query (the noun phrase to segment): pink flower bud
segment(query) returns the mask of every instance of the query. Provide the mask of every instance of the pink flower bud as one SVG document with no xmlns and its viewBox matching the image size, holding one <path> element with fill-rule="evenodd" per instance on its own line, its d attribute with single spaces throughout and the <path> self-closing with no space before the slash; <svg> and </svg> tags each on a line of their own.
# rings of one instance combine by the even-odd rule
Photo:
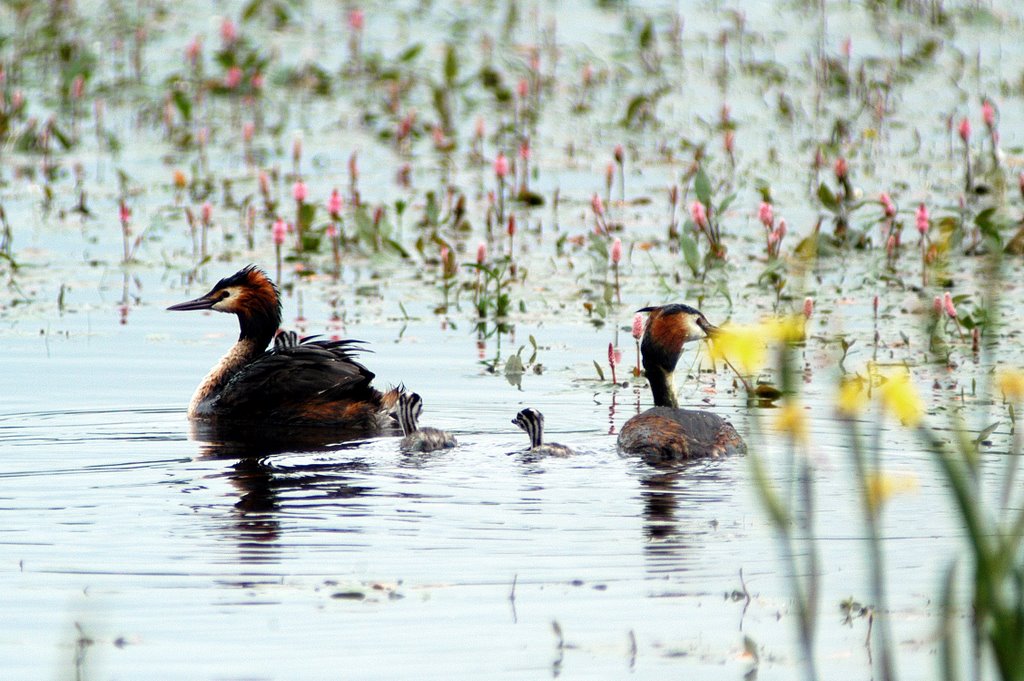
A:
<svg viewBox="0 0 1024 681">
<path fill-rule="evenodd" d="M 766 202 L 762 202 L 759 207 L 758 212 L 758 218 L 766 229 L 772 229 L 774 222 L 773 207 L 771 203 Z"/>
<path fill-rule="evenodd" d="M 842 41 L 841 48 L 842 54 L 847 58 L 851 57 L 852 51 L 852 37 L 847 37 Z"/>
<path fill-rule="evenodd" d="M 358 162 L 357 159 L 357 152 L 353 152 L 350 156 L 348 163 L 349 174 L 351 179 L 353 183 L 357 181 L 359 176 Z"/>
<path fill-rule="evenodd" d="M 360 32 L 363 30 L 365 21 L 365 15 L 363 10 L 359 8 L 353 8 L 348 15 L 348 24 L 350 29 L 354 32 Z"/>
<path fill-rule="evenodd" d="M 293 141 L 292 152 L 293 161 L 297 164 L 301 159 L 303 150 L 303 146 L 302 137 L 296 136 Z"/>
<path fill-rule="evenodd" d="M 279 246 L 284 242 L 288 231 L 288 227 L 284 220 L 279 218 L 273 223 L 272 230 L 272 234 L 274 243 Z"/>
<path fill-rule="evenodd" d="M 530 149 L 529 142 L 524 141 L 519 148 L 519 158 L 525 161 L 529 160 L 530 156 Z"/>
<path fill-rule="evenodd" d="M 307 196 L 308 192 L 306 184 L 301 180 L 297 180 L 294 184 L 292 188 L 293 197 L 296 202 L 300 203 L 304 202 Z"/>
<path fill-rule="evenodd" d="M 834 168 L 834 173 L 837 179 L 841 181 L 847 177 L 848 173 L 848 164 L 845 158 L 840 157 L 835 161 Z"/>
<path fill-rule="evenodd" d="M 919 233 L 923 235 L 928 232 L 930 225 L 930 218 L 928 210 L 925 204 L 921 202 L 916 212 L 916 226 Z"/>
<path fill-rule="evenodd" d="M 814 307 L 814 299 L 811 297 L 806 297 L 803 304 L 803 313 L 806 319 L 808 319 L 812 316 Z"/>
<path fill-rule="evenodd" d="M 610 254 L 612 263 L 616 265 L 621 261 L 622 255 L 622 243 L 620 238 L 616 237 L 612 244 Z"/>
<path fill-rule="evenodd" d="M 333 189 L 327 204 L 328 213 L 333 217 L 337 217 L 342 211 L 344 203 L 342 198 L 337 189 Z"/>
<path fill-rule="evenodd" d="M 384 210 L 383 206 L 378 206 L 374 208 L 373 219 L 373 224 L 374 228 L 378 227 L 382 220 L 384 215 Z"/>
<path fill-rule="evenodd" d="M 201 54 L 202 44 L 201 37 L 197 36 L 187 44 L 185 51 L 185 56 L 187 61 L 194 66 L 198 61 Z"/>
<path fill-rule="evenodd" d="M 269 196 L 269 177 L 266 172 L 261 170 L 258 176 L 258 181 L 260 193 L 264 196 Z"/>
<path fill-rule="evenodd" d="M 615 167 L 613 163 L 607 163 L 605 170 L 605 174 L 606 186 L 611 187 L 613 180 L 615 171 Z"/>
<path fill-rule="evenodd" d="M 80 74 L 75 76 L 72 83 L 72 97 L 77 100 L 81 100 L 84 94 L 84 77 Z"/>
<path fill-rule="evenodd" d="M 984 124 L 990 129 L 994 128 L 995 122 L 995 111 L 991 102 L 987 99 L 982 102 L 982 116 Z"/>
<path fill-rule="evenodd" d="M 326 229 L 325 233 L 328 238 L 333 240 L 337 237 L 339 232 L 335 223 L 329 223 Z"/>
<path fill-rule="evenodd" d="M 624 149 L 622 144 L 617 144 L 614 148 L 613 154 L 616 164 L 622 165 L 624 161 Z"/>
<path fill-rule="evenodd" d="M 485 242 L 480 242 L 477 249 L 476 262 L 481 265 L 486 261 L 487 251 L 487 247 Z"/>
<path fill-rule="evenodd" d="M 784 237 L 787 232 L 788 227 L 785 219 L 780 219 L 776 231 L 780 240 Z"/>
<path fill-rule="evenodd" d="M 119 217 L 120 221 L 124 224 L 128 223 L 131 217 L 131 210 L 124 201 L 121 201 L 119 207 Z"/>
<path fill-rule="evenodd" d="M 885 217 L 890 218 L 896 215 L 896 208 L 890 196 L 886 193 L 882 192 L 879 199 L 882 206 Z"/>
<path fill-rule="evenodd" d="M 590 63 L 586 63 L 582 68 L 581 73 L 581 80 L 584 87 L 588 87 L 592 83 L 593 77 L 593 68 Z"/>
<path fill-rule="evenodd" d="M 477 117 L 475 125 L 475 136 L 480 139 L 484 138 L 486 131 L 486 126 L 485 121 L 483 117 Z"/>
<path fill-rule="evenodd" d="M 949 291 L 944 293 L 943 302 L 943 306 L 945 311 L 948 316 L 955 319 L 958 315 L 951 295 Z"/>
<path fill-rule="evenodd" d="M 942 297 L 935 295 L 933 302 L 933 311 L 936 316 L 941 316 L 943 310 L 943 306 Z"/>
<path fill-rule="evenodd" d="M 603 202 L 599 194 L 595 192 L 592 196 L 591 205 L 592 205 L 592 209 L 596 216 L 602 217 L 604 213 L 604 209 Z"/>
<path fill-rule="evenodd" d="M 225 18 L 222 22 L 220 28 L 220 34 L 224 43 L 233 43 L 237 37 L 237 28 L 230 18 Z"/>
<path fill-rule="evenodd" d="M 966 144 L 969 140 L 971 133 L 971 126 L 968 118 L 964 117 L 959 123 L 958 130 L 959 135 Z"/>
<path fill-rule="evenodd" d="M 612 343 L 609 343 L 608 348 L 608 357 L 609 365 L 613 367 L 617 365 L 616 357 L 616 353 L 614 347 Z"/>
<path fill-rule="evenodd" d="M 224 86 L 229 89 L 234 89 L 238 87 L 241 82 L 243 75 L 242 69 L 237 66 L 233 66 L 228 69 L 224 81 Z"/>
<path fill-rule="evenodd" d="M 249 143 L 253 139 L 255 130 L 255 126 L 254 122 L 250 121 L 246 121 L 243 125 L 242 133 L 244 142 Z"/>
<path fill-rule="evenodd" d="M 879 308 L 880 300 L 878 295 L 873 296 L 873 313 L 876 318 L 878 313 Z"/>
<path fill-rule="evenodd" d="M 705 206 L 699 201 L 695 200 L 690 205 L 690 213 L 693 221 L 700 230 L 706 229 L 708 225 L 708 220 Z"/>
<path fill-rule="evenodd" d="M 769 232 L 767 239 L 769 246 L 775 246 L 780 240 L 780 235 L 778 229 L 773 231 Z"/>
<path fill-rule="evenodd" d="M 521 78 L 517 84 L 517 93 L 520 99 L 524 99 L 528 96 L 529 92 L 529 81 L 525 78 Z"/>
<path fill-rule="evenodd" d="M 507 233 L 509 237 L 513 237 L 516 232 L 517 223 L 516 222 L 516 218 L 514 214 L 510 214 L 508 219 L 507 226 Z"/>
<path fill-rule="evenodd" d="M 731 155 L 734 151 L 735 139 L 735 134 L 733 130 L 727 129 L 724 134 L 723 146 L 726 152 Z"/>
<path fill-rule="evenodd" d="M 634 339 L 638 340 L 642 337 L 644 330 L 644 319 L 642 313 L 635 313 L 632 324 L 632 335 Z"/>
<path fill-rule="evenodd" d="M 410 163 L 404 162 L 398 169 L 396 180 L 401 187 L 409 187 L 411 184 L 411 179 L 412 167 Z"/>
<path fill-rule="evenodd" d="M 892 256 L 897 246 L 896 234 L 892 234 L 888 237 L 886 247 L 888 255 Z"/>
<path fill-rule="evenodd" d="M 440 249 L 440 259 L 443 264 L 447 264 L 448 259 L 450 251 L 448 245 L 442 245 Z"/>
<path fill-rule="evenodd" d="M 509 163 L 507 157 L 500 151 L 495 159 L 493 164 L 495 175 L 500 179 L 504 179 L 507 175 L 509 171 Z"/>
<path fill-rule="evenodd" d="M 207 201 L 202 205 L 201 210 L 201 216 L 202 222 L 206 225 L 210 225 L 212 218 L 212 212 L 213 208 L 211 204 Z"/>
</svg>

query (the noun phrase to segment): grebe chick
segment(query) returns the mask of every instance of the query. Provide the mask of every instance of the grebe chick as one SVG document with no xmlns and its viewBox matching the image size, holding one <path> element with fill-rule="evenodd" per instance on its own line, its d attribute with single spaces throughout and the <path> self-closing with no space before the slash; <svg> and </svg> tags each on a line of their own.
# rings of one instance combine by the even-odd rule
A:
<svg viewBox="0 0 1024 681">
<path fill-rule="evenodd" d="M 403 451 L 428 452 L 453 447 L 457 445 L 455 437 L 444 431 L 434 428 L 418 428 L 417 422 L 423 408 L 423 402 L 419 394 L 407 392 L 399 395 L 397 411 L 399 423 L 404 434 L 399 446 Z"/>
<path fill-rule="evenodd" d="M 673 374 L 685 343 L 713 335 L 717 330 L 699 310 L 683 304 L 672 304 L 638 310 L 649 314 L 641 345 L 642 361 L 656 406 L 628 420 L 619 434 L 618 447 L 622 453 L 638 455 L 653 464 L 746 452 L 746 445 L 731 423 L 710 411 L 679 409 L 675 391 Z"/>
<path fill-rule="evenodd" d="M 572 456 L 574 453 L 572 449 L 565 445 L 557 443 L 543 443 L 543 431 L 544 417 L 542 413 L 533 408 L 525 408 L 518 413 L 512 422 L 526 432 L 530 438 L 531 446 L 527 453 L 540 456 Z"/>
<path fill-rule="evenodd" d="M 188 416 L 193 419 L 271 424 L 325 425 L 371 431 L 380 430 L 390 422 L 389 412 L 397 401 L 398 389 L 382 393 L 371 386 L 374 374 L 353 358 L 356 340 L 300 340 L 293 331 L 277 335 L 273 349 L 266 350 L 281 322 L 281 301 L 276 287 L 263 270 L 251 265 L 221 280 L 206 294 L 193 300 L 170 306 L 168 310 L 213 310 L 237 315 L 240 327 L 238 341 L 200 383 L 189 405 Z"/>
</svg>

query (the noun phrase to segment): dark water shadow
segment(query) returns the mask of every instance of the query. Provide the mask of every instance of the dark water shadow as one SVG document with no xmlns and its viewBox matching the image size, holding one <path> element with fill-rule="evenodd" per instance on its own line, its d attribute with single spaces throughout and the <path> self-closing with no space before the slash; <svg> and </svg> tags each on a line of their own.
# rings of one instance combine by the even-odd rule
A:
<svg viewBox="0 0 1024 681">
<path fill-rule="evenodd" d="M 402 433 L 398 429 L 384 431 L 378 434 L 368 435 L 366 431 L 327 427 L 263 425 L 259 424 L 229 424 L 194 421 L 190 425 L 190 439 L 200 443 L 201 455 L 206 458 L 260 458 L 276 454 L 293 453 L 322 453 L 356 450 L 361 444 L 374 437 L 398 436 Z"/>
<path fill-rule="evenodd" d="M 725 505 L 732 497 L 734 480 L 730 472 L 732 468 L 723 460 L 706 460 L 655 468 L 637 461 L 636 465 L 643 507 L 645 550 L 649 571 L 656 574 L 686 571 L 693 562 L 693 555 L 705 542 L 705 537 L 715 531 L 718 521 L 708 517 L 710 509 L 720 508 L 727 515 Z"/>
<path fill-rule="evenodd" d="M 192 422 L 190 432 L 191 439 L 199 444 L 200 456 L 205 459 L 221 459 L 231 463 L 222 474 L 237 491 L 238 498 L 225 529 L 237 544 L 241 561 L 262 563 L 276 562 L 282 530 L 281 516 L 284 511 L 294 514 L 322 514 L 328 506 L 332 514 L 366 514 L 366 505 L 355 507 L 345 501 L 372 494 L 375 488 L 364 483 L 371 464 L 359 452 L 369 439 L 365 431 L 310 427 L 283 427 Z M 287 454 L 313 455 L 296 461 Z"/>
</svg>

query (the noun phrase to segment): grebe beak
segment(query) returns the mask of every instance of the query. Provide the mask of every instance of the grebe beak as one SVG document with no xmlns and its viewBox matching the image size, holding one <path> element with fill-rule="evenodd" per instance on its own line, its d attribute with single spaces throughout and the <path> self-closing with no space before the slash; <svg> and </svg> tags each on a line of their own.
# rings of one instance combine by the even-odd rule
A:
<svg viewBox="0 0 1024 681">
<path fill-rule="evenodd" d="M 702 316 L 696 320 L 698 325 L 708 338 L 714 338 L 720 331 L 719 327 L 713 325 L 704 318 Z"/>
<path fill-rule="evenodd" d="M 175 311 L 180 311 L 203 310 L 210 309 L 220 300 L 205 294 L 204 296 L 188 301 L 169 306 L 166 310 Z"/>
</svg>

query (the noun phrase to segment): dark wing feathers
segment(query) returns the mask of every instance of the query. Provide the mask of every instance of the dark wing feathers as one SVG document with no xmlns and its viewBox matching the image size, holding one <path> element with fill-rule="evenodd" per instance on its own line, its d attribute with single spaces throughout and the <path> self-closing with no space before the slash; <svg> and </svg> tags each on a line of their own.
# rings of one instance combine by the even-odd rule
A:
<svg viewBox="0 0 1024 681">
<path fill-rule="evenodd" d="M 254 416 L 301 408 L 303 403 L 340 401 L 379 400 L 379 393 L 369 385 L 375 374 L 353 359 L 354 345 L 361 341 L 345 340 L 335 341 L 306 339 L 297 344 L 280 343 L 238 372 L 226 385 L 217 406 L 218 410 L 250 414 Z"/>
</svg>

